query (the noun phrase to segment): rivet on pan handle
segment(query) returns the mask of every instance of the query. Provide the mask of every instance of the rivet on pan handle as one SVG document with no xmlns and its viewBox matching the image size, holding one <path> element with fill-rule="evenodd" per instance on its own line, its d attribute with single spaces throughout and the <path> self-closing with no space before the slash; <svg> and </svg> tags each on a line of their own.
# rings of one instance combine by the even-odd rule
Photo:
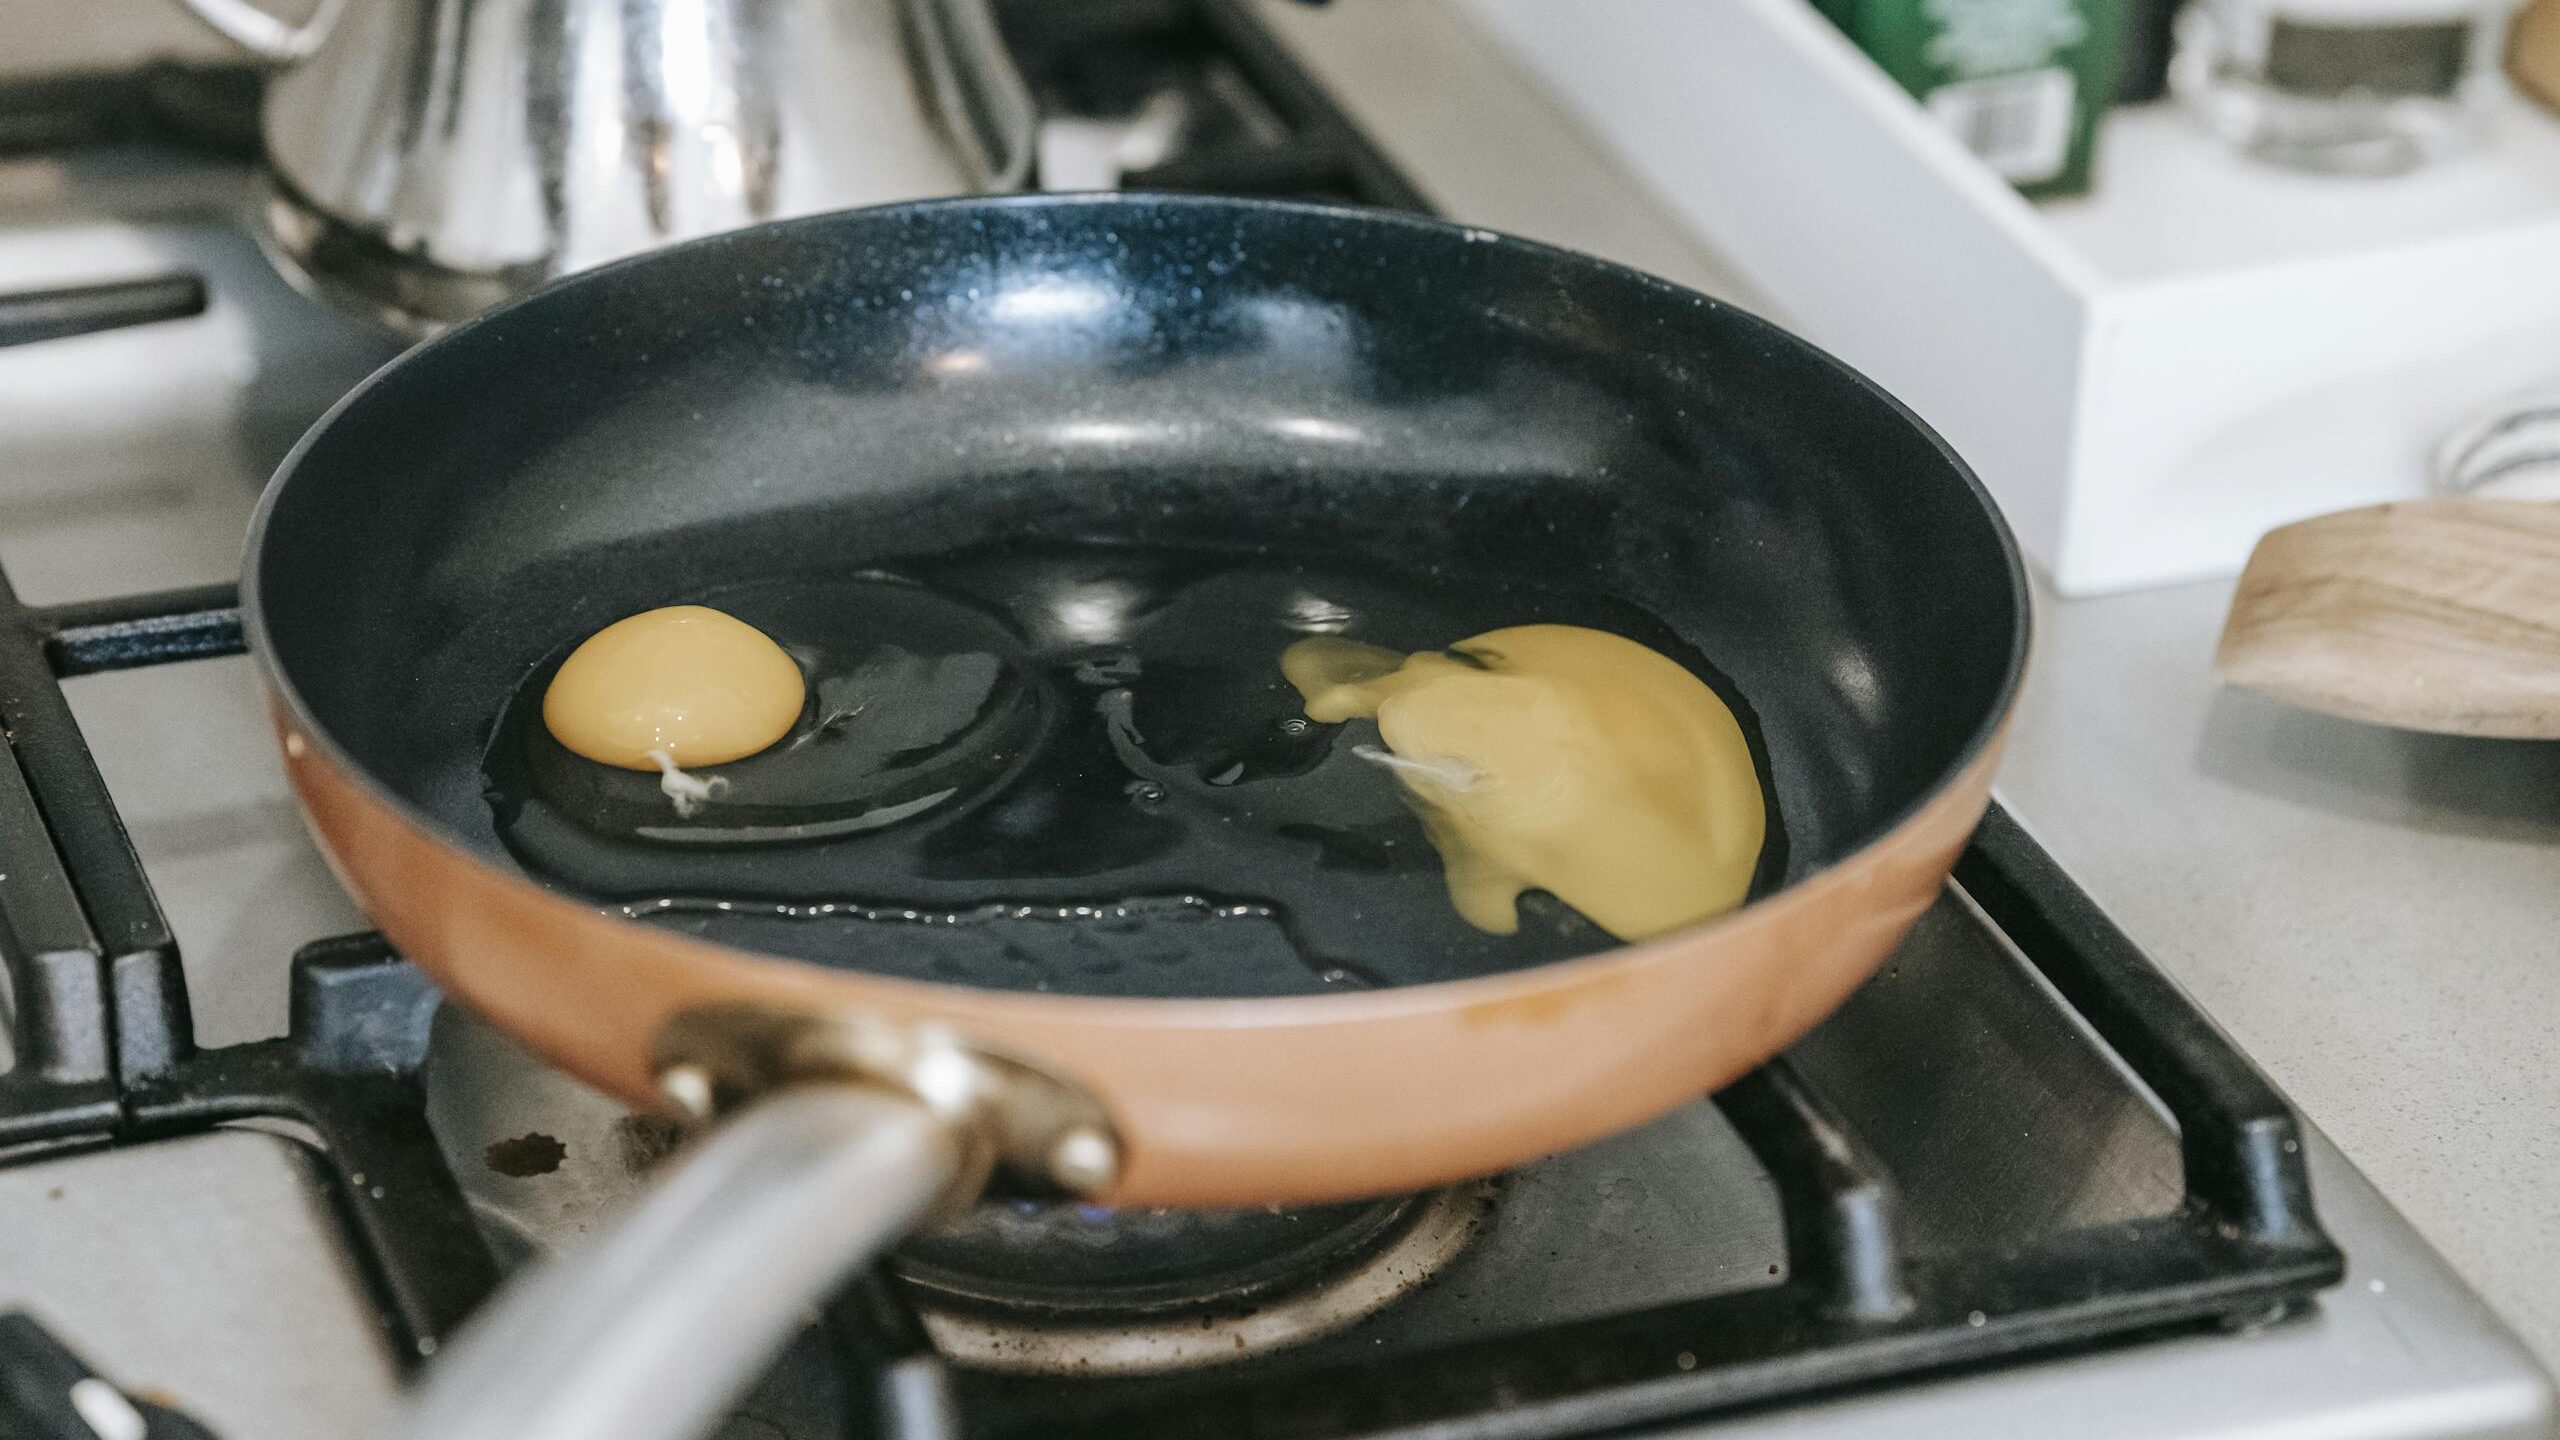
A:
<svg viewBox="0 0 2560 1440">
<path fill-rule="evenodd" d="M 913 1097 L 974 1142 L 973 1162 L 955 1187 L 964 1205 L 992 1181 L 1019 1193 L 1092 1195 L 1110 1186 L 1121 1170 L 1122 1148 L 1107 1113 L 1077 1086 L 1024 1059 L 966 1042 L 946 1026 L 898 1021 L 850 1009 L 821 1011 L 749 1004 L 723 1004 L 681 1012 L 661 1033 L 654 1054 L 662 1095 L 677 1118 L 699 1123 L 792 1084 L 829 1081 L 868 1084 Z"/>
</svg>

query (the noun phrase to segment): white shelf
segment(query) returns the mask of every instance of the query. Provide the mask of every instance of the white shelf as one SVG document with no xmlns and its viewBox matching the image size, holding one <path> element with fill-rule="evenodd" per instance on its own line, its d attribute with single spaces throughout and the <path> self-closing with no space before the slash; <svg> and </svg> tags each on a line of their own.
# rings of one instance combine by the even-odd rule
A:
<svg viewBox="0 0 2560 1440">
<path fill-rule="evenodd" d="M 2111 116 L 2092 197 L 2032 206 L 1980 165 L 1802 0 L 1463 0 L 1470 12 L 1801 329 L 1887 386 L 1945 433 L 1995 490 L 2029 551 L 2064 593 L 2087 593 L 2231 572 L 2266 528 L 2318 512 L 2420 493 L 2425 454 L 2445 431 L 2497 395 L 2560 379 L 2560 123 L 2518 101 L 2507 104 L 2482 152 L 2401 178 L 2372 180 L 2298 174 L 2241 158 L 2170 106 Z"/>
</svg>

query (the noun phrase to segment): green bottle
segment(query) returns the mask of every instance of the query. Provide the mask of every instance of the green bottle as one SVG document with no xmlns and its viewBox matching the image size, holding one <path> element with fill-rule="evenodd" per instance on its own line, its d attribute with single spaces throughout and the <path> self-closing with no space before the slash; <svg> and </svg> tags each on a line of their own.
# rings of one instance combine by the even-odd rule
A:
<svg viewBox="0 0 2560 1440">
<path fill-rule="evenodd" d="M 2129 0 L 1812 0 L 1816 6 L 1989 166 L 2031 197 L 2077 194 L 2088 188 L 2099 118 L 2114 93 L 2129 14 Z"/>
</svg>

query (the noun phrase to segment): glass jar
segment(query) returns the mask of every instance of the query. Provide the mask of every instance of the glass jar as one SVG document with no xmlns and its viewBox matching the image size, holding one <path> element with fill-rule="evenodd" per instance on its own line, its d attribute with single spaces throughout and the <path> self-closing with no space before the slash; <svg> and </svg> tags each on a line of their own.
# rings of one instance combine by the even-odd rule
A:
<svg viewBox="0 0 2560 1440">
<path fill-rule="evenodd" d="M 2310 171 L 2374 175 L 2396 174 L 2465 148 L 2476 140 L 2504 82 L 2498 70 L 2508 24 L 2520 0 L 2192 0 L 2180 23 L 2172 88 L 2218 133 L 2253 156 Z"/>
</svg>

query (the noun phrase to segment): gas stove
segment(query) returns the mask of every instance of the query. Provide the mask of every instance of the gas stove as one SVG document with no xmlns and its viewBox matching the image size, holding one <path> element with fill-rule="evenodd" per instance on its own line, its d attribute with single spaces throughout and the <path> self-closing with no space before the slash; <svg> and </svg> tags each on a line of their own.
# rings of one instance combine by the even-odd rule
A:
<svg viewBox="0 0 2560 1440">
<path fill-rule="evenodd" d="M 1778 1063 L 1642 1129 L 1478 1186 L 1324 1211 L 1190 1215 L 993 1204 L 915 1243 L 826 1308 L 719 1433 L 725 1440 L 940 1436 L 1529 1437 L 1600 1435 L 2530 1436 L 2551 1433 L 2552 1392 L 2529 1358 L 2369 1186 L 2002 812 L 1994 810 L 1944 896 L 1877 980 Z M 2 337 L 0 449 L 0 706 L 14 763 L 0 768 L 0 949 L 10 1000 L 0 1111 L 1 1435 L 88 1440 L 342 1440 L 377 1427 L 397 1386 L 525 1254 L 579 1241 L 670 1145 L 667 1132 L 527 1060 L 368 934 L 303 836 L 272 754 L 229 591 L 255 490 L 297 432 L 395 347 L 293 294 L 242 231 L 237 131 L 201 114 L 238 85 L 223 76 L 50 90 L 0 132 L 44 144 L 0 164 Z M 1433 187 L 1371 146 L 1250 4 L 1097 2 L 1010 8 L 1007 28 L 1043 101 L 1042 171 L 1053 184 L 1246 190 L 1422 208 Z"/>
</svg>

